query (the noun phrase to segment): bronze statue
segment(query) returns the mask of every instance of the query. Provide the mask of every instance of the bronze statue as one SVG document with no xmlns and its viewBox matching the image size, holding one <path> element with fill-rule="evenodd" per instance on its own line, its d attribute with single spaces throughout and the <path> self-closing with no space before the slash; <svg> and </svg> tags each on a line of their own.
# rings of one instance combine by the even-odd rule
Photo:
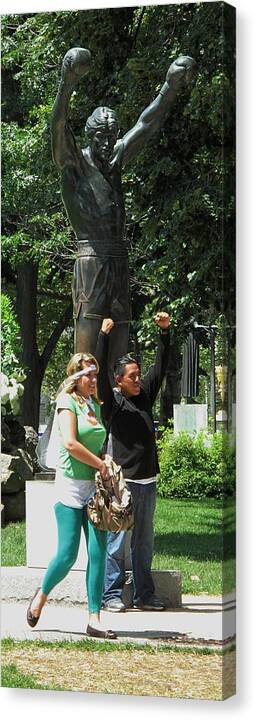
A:
<svg viewBox="0 0 255 720">
<path fill-rule="evenodd" d="M 78 241 L 78 251 L 74 269 L 73 300 L 75 323 L 75 344 L 77 353 L 87 351 L 94 353 L 100 327 L 104 317 L 111 317 L 114 321 L 109 350 L 109 367 L 119 355 L 126 354 L 131 316 L 129 286 L 128 254 L 125 237 L 125 208 L 121 177 L 122 167 L 136 157 L 145 144 L 161 127 L 168 116 L 179 87 L 193 79 L 196 64 L 192 58 L 181 56 L 170 65 L 163 85 L 158 95 L 142 113 L 134 126 L 120 140 L 116 111 L 106 107 L 98 107 L 87 120 L 85 129 L 91 142 L 84 149 L 80 148 L 68 123 L 68 109 L 70 98 L 77 84 L 89 70 L 91 58 L 89 50 L 81 48 L 73 48 L 66 53 L 62 66 L 61 79 L 52 114 L 52 140 L 53 158 L 61 174 L 61 191 L 67 214 Z"/>
</svg>

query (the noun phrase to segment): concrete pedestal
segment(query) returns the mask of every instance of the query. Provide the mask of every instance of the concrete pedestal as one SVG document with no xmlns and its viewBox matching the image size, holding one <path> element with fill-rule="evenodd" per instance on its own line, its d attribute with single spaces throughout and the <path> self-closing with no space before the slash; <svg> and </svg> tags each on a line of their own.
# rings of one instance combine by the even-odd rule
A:
<svg viewBox="0 0 255 720">
<path fill-rule="evenodd" d="M 48 565 L 49 561 L 55 553 L 57 545 L 57 531 L 54 511 L 55 497 L 55 492 L 54 473 L 39 473 L 35 476 L 35 480 L 26 482 L 26 538 L 27 560 L 27 567 L 34 568 L 41 568 L 45 569 Z M 73 570 L 84 570 L 87 566 L 87 552 L 84 534 L 82 531 L 80 546 L 78 556 L 76 562 L 73 567 Z M 131 532 L 127 533 L 125 550 L 126 556 L 126 569 L 131 570 L 130 551 L 130 540 Z"/>
<path fill-rule="evenodd" d="M 57 531 L 54 511 L 55 497 L 55 491 L 54 474 L 49 473 L 41 473 L 37 475 L 35 481 L 26 481 L 26 538 L 27 566 L 32 568 L 46 568 L 50 560 L 56 552 L 57 542 Z M 78 557 L 73 568 L 75 570 L 84 570 L 87 565 L 87 554 L 84 533 L 82 533 Z"/>
<path fill-rule="evenodd" d="M 152 576 L 155 587 L 155 594 L 164 604 L 166 608 L 178 608 L 182 606 L 182 577 L 180 571 L 161 570 L 152 571 Z M 122 599 L 126 607 L 127 608 L 131 608 L 133 604 L 133 591 L 132 572 L 126 572 L 126 580 L 122 594 Z"/>
<path fill-rule="evenodd" d="M 198 433 L 201 431 L 207 431 L 208 424 L 207 423 L 207 404 L 197 404 L 174 404 L 174 433 L 177 434 L 182 431 L 185 431 L 191 433 Z"/>
</svg>

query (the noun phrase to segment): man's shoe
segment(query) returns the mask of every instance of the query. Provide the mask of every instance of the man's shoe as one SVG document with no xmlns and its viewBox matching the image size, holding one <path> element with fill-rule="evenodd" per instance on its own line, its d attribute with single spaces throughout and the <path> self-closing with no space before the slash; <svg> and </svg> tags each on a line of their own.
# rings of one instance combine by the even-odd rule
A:
<svg viewBox="0 0 255 720">
<path fill-rule="evenodd" d="M 134 609 L 152 611 L 161 611 L 165 610 L 165 605 L 157 598 L 153 596 L 150 599 L 145 602 L 138 602 L 133 605 Z"/>
<path fill-rule="evenodd" d="M 107 601 L 104 605 L 102 609 L 112 612 L 123 612 L 127 609 L 126 608 L 124 604 L 121 600 L 120 598 L 116 597 L 117 598 L 112 598 Z"/>
</svg>

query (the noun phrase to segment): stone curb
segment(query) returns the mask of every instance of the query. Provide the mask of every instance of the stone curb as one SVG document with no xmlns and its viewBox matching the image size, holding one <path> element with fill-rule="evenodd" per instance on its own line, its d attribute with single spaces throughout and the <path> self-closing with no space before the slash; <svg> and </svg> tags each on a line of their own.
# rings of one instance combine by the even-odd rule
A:
<svg viewBox="0 0 255 720">
<path fill-rule="evenodd" d="M 18 567 L 3 567 L 1 587 L 2 591 L 2 600 L 7 602 L 14 601 L 20 602 L 29 600 L 35 591 L 36 587 L 40 586 L 44 570 L 40 568 L 31 568 L 20 566 Z M 86 593 L 85 572 L 76 570 L 69 572 L 68 576 L 51 592 L 48 602 L 70 605 L 82 605 L 87 598 Z M 152 573 L 155 586 L 155 593 L 168 608 L 182 608 L 181 580 L 181 573 L 177 571 L 169 571 L 155 571 Z M 123 592 L 123 597 L 126 607 L 132 607 L 132 575 L 128 570 L 126 573 L 126 581 Z"/>
</svg>

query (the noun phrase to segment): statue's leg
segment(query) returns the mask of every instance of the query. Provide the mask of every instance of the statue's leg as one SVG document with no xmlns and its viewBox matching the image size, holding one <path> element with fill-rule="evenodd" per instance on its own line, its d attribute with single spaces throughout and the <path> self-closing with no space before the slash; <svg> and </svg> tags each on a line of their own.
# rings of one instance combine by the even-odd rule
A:
<svg viewBox="0 0 255 720">
<path fill-rule="evenodd" d="M 103 318 L 111 317 L 115 323 L 109 339 L 109 348 L 108 365 L 110 369 L 115 360 L 122 355 L 127 353 L 130 321 L 131 315 L 130 306 L 128 261 L 126 257 L 117 257 L 79 256 L 76 261 L 74 270 L 73 293 L 73 300 L 75 323 L 75 352 L 90 352 L 94 354 Z"/>
<path fill-rule="evenodd" d="M 102 319 L 98 318 L 93 318 L 83 317 L 82 308 L 78 317 L 75 321 L 74 335 L 75 347 L 75 352 L 86 352 L 90 353 L 94 355 L 96 347 L 98 335 L 102 323 Z"/>
<path fill-rule="evenodd" d="M 127 354 L 128 349 L 129 329 L 129 322 L 116 322 L 116 323 L 111 331 L 109 339 L 108 356 L 108 364 L 111 376 L 112 376 L 113 365 L 116 360 L 122 356 Z"/>
<path fill-rule="evenodd" d="M 73 282 L 73 298 L 75 333 L 75 351 L 95 353 L 98 335 L 100 330 L 103 318 L 109 316 L 109 308 L 107 302 L 108 268 L 108 259 L 103 257 L 79 255 L 75 263 Z"/>
<path fill-rule="evenodd" d="M 129 270 L 127 257 L 121 257 L 117 258 L 111 257 L 110 262 L 111 290 L 110 305 L 110 315 L 115 323 L 110 335 L 109 342 L 108 359 L 109 368 L 111 371 L 115 361 L 123 355 L 126 355 L 128 350 L 129 328 L 131 320 L 130 293 L 129 284 Z"/>
</svg>

